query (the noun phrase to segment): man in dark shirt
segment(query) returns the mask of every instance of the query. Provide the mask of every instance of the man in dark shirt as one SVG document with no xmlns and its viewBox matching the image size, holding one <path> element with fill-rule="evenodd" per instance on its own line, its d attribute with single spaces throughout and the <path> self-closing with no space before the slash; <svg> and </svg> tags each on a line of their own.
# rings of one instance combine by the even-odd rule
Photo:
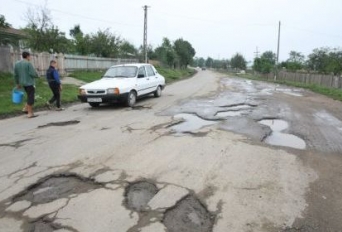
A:
<svg viewBox="0 0 342 232">
<path fill-rule="evenodd" d="M 57 106 L 56 110 L 59 111 L 64 110 L 64 108 L 61 108 L 61 101 L 60 96 L 61 98 L 60 92 L 62 91 L 62 87 L 58 71 L 56 70 L 57 64 L 58 63 L 54 60 L 51 60 L 50 62 L 50 66 L 47 71 L 46 73 L 46 77 L 50 88 L 53 94 L 52 98 L 45 104 L 50 108 L 51 108 L 51 104 L 53 104 L 56 100 L 56 106 Z"/>
</svg>

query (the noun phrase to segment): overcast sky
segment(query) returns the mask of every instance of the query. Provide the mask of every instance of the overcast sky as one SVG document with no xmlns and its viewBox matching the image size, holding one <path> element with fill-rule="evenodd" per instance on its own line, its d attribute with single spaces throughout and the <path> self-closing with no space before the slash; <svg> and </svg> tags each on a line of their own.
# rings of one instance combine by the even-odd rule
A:
<svg viewBox="0 0 342 232">
<path fill-rule="evenodd" d="M 69 34 L 69 30 L 76 24 L 80 24 L 83 33 L 94 33 L 99 29 L 103 30 L 109 28 L 111 32 L 126 39 L 137 47 L 143 43 L 143 5 L 151 6 L 148 10 L 148 42 L 155 47 L 161 43 L 164 36 L 172 40 L 182 38 L 190 42 L 196 51 L 196 56 L 205 58 L 209 56 L 215 59 L 230 58 L 238 52 L 245 56 L 248 61 L 252 61 L 255 56 L 256 48 L 260 53 L 270 50 L 276 53 L 277 45 L 278 22 L 281 21 L 280 61 L 288 59 L 288 53 L 292 50 L 300 52 L 306 55 L 310 54 L 314 48 L 327 47 L 342 47 L 342 0 L 212 0 L 208 1 L 180 0 L 99 0 L 93 1 L 67 0 L 0 0 L 0 12 L 13 27 L 18 28 L 25 27 L 27 23 L 24 16 L 30 7 L 34 9 L 38 6 L 43 6 L 46 2 L 47 8 L 51 10 L 51 16 L 54 24 L 58 26 L 60 30 Z"/>
</svg>

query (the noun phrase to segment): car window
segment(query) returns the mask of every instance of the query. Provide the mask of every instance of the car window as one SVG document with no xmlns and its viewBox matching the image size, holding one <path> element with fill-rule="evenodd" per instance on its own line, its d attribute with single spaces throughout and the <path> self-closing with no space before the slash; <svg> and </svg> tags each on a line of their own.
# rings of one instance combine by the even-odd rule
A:
<svg viewBox="0 0 342 232">
<path fill-rule="evenodd" d="M 146 71 L 144 67 L 140 67 L 139 70 L 138 75 L 143 75 L 144 77 L 148 76 L 146 74 Z"/>
<path fill-rule="evenodd" d="M 155 74 L 151 66 L 146 66 L 147 74 L 149 76 L 154 76 Z"/>
<path fill-rule="evenodd" d="M 115 66 L 117 67 L 112 67 L 109 69 L 107 71 L 104 75 L 103 77 L 106 78 L 114 78 L 131 77 L 135 77 L 137 72 L 137 67 L 133 66 Z"/>
</svg>

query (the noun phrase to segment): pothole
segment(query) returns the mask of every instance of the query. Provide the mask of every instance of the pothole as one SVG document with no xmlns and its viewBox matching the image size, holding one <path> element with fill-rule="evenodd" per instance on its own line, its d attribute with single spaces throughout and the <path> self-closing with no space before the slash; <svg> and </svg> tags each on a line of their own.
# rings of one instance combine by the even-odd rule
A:
<svg viewBox="0 0 342 232">
<path fill-rule="evenodd" d="M 133 183 L 126 188 L 126 195 L 125 193 L 126 198 L 126 202 L 127 208 L 138 212 L 145 211 L 147 208 L 148 202 L 157 194 L 158 190 L 158 189 L 154 184 L 144 181 L 141 182 Z"/>
<path fill-rule="evenodd" d="M 177 133 L 182 133 L 195 131 L 207 126 L 213 125 L 217 123 L 217 121 L 211 121 L 202 119 L 197 116 L 190 114 L 178 114 L 174 116 L 174 119 L 181 119 L 185 120 L 184 122 L 177 124 L 171 127 L 172 130 Z"/>
<path fill-rule="evenodd" d="M 223 117 L 233 117 L 240 116 L 244 113 L 240 111 L 227 111 L 225 112 L 219 112 L 214 116 Z"/>
<path fill-rule="evenodd" d="M 38 204 L 48 203 L 61 198 L 67 198 L 75 194 L 83 193 L 102 187 L 102 185 L 94 183 L 90 180 L 84 179 L 78 176 L 74 175 L 60 175 L 58 176 L 50 176 L 31 186 L 25 191 L 21 193 L 14 197 L 13 202 L 25 200 L 32 202 L 33 205 Z"/>
<path fill-rule="evenodd" d="M 40 221 L 32 223 L 31 223 L 29 227 L 29 232 L 51 232 L 55 231 L 55 228 L 52 227 L 51 223 Z"/>
<path fill-rule="evenodd" d="M 22 140 L 21 140 L 9 143 L 0 144 L 0 147 L 5 147 L 5 146 L 9 147 L 18 148 L 26 144 L 24 143 L 27 142 L 33 139 L 24 139 Z"/>
<path fill-rule="evenodd" d="M 151 108 L 153 107 L 149 106 L 138 105 L 136 106 L 131 107 L 133 111 L 134 110 L 138 110 L 149 109 L 153 109 Z"/>
<path fill-rule="evenodd" d="M 178 202 L 176 206 L 171 209 L 167 210 L 164 217 L 163 222 L 165 226 L 169 232 L 211 232 L 214 224 L 214 216 L 210 214 L 204 206 L 193 196 L 190 195 L 185 198 L 179 202 Z"/>
<path fill-rule="evenodd" d="M 38 128 L 43 128 L 53 126 L 65 126 L 77 124 L 81 121 L 75 120 L 71 120 L 71 121 L 55 122 L 49 123 L 45 125 L 38 126 Z"/>
<path fill-rule="evenodd" d="M 289 127 L 289 123 L 283 120 L 262 120 L 258 122 L 263 125 L 269 126 L 271 128 L 272 132 L 269 136 L 265 138 L 264 142 L 271 145 L 289 147 L 297 149 L 306 149 L 306 145 L 305 141 L 297 136 L 281 132 Z"/>
</svg>

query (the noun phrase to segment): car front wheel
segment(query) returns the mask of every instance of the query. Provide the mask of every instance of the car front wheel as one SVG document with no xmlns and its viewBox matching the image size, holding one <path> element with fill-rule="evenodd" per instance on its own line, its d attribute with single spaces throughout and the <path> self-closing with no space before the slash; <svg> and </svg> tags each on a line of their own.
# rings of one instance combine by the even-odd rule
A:
<svg viewBox="0 0 342 232">
<path fill-rule="evenodd" d="M 154 93 L 154 97 L 158 98 L 159 97 L 161 96 L 162 92 L 161 86 L 158 86 L 155 92 Z"/>
<path fill-rule="evenodd" d="M 136 92 L 134 91 L 130 91 L 126 100 L 126 105 L 130 107 L 133 107 L 135 105 L 137 98 Z"/>
</svg>

